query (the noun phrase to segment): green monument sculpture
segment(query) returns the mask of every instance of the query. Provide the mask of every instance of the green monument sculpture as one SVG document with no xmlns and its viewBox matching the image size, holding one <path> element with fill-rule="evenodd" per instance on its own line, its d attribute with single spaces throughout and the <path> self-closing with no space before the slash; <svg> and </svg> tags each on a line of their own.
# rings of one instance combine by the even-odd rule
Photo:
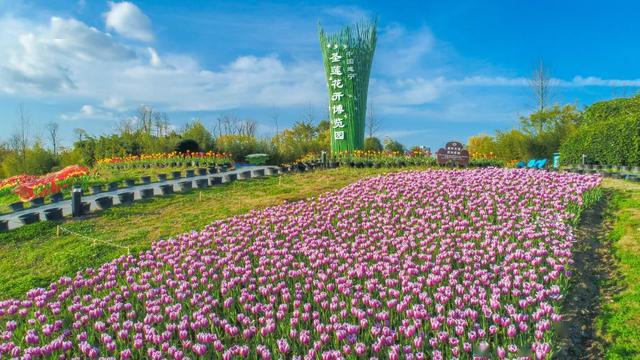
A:
<svg viewBox="0 0 640 360">
<path fill-rule="evenodd" d="M 376 43 L 376 21 L 371 22 L 364 22 L 349 26 L 334 34 L 328 34 L 319 26 L 320 43 L 322 52 L 329 95 L 329 109 L 331 128 L 331 149 L 333 154 L 345 151 L 350 152 L 364 147 L 365 121 L 368 88 L 371 66 Z"/>
</svg>

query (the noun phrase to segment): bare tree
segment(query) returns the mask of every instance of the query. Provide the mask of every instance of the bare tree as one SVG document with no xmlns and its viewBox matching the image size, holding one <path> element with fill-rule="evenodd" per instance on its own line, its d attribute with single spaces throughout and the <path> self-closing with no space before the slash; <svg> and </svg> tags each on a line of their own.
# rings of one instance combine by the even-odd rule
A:
<svg viewBox="0 0 640 360">
<path fill-rule="evenodd" d="M 54 156 L 57 156 L 58 145 L 59 141 L 59 137 L 58 130 L 59 132 L 59 127 L 58 123 L 51 121 L 53 122 L 49 122 L 46 126 L 47 131 L 49 135 L 49 139 L 51 142 L 53 152 Z"/>
<path fill-rule="evenodd" d="M 381 125 L 381 121 L 380 120 L 375 114 L 373 104 L 369 103 L 367 114 L 367 120 L 366 124 L 368 135 L 369 139 L 370 138 L 374 137 L 376 133 L 380 130 Z"/>
<path fill-rule="evenodd" d="M 24 105 L 20 104 L 17 109 L 18 123 L 18 127 L 15 133 L 10 140 L 10 145 L 22 160 L 23 165 L 26 160 L 26 151 L 28 150 L 30 143 L 30 115 L 28 111 L 24 109 Z"/>
<path fill-rule="evenodd" d="M 538 111 L 544 111 L 550 101 L 551 79 L 548 67 L 544 63 L 544 62 L 541 58 L 538 63 L 534 69 L 532 77 L 529 82 L 529 84 L 534 94 Z"/>
<path fill-rule="evenodd" d="M 73 131 L 74 133 L 77 137 L 78 141 L 82 141 L 85 139 L 89 138 L 90 136 L 87 132 L 86 130 L 79 128 L 75 128 Z"/>
<path fill-rule="evenodd" d="M 139 122 L 139 129 L 143 131 L 146 134 L 151 134 L 153 123 L 154 115 L 154 111 L 152 107 L 144 105 L 141 105 L 138 109 L 136 115 L 135 115 Z"/>
<path fill-rule="evenodd" d="M 272 109 L 272 113 L 271 117 L 274 122 L 275 126 L 276 134 L 275 133 L 276 137 L 279 133 L 279 129 L 278 124 L 279 115 L 274 106 Z"/>
<path fill-rule="evenodd" d="M 241 120 L 236 116 L 232 114 L 225 114 L 217 117 L 217 125 L 214 126 L 214 133 L 217 132 L 218 136 L 227 135 L 234 135 L 255 136 L 257 129 L 257 122 L 252 119 L 247 119 Z"/>
</svg>

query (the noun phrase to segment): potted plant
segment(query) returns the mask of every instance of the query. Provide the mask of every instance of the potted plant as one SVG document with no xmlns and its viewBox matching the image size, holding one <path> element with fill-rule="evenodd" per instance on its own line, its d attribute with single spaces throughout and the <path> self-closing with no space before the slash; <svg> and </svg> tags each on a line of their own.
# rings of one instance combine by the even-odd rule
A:
<svg viewBox="0 0 640 360">
<path fill-rule="evenodd" d="M 91 188 L 91 193 L 94 194 L 98 194 L 102 192 L 103 192 L 103 185 L 101 184 L 99 185 L 93 185 L 89 188 Z"/>
<path fill-rule="evenodd" d="M 64 196 L 61 192 L 57 192 L 51 195 L 50 194 L 50 199 L 52 203 L 56 203 L 62 201 L 64 197 Z"/>
<path fill-rule="evenodd" d="M 118 198 L 120 203 L 123 204 L 128 204 L 133 202 L 134 200 L 134 192 L 123 192 L 118 194 Z"/>
<path fill-rule="evenodd" d="M 30 200 L 31 204 L 31 207 L 36 208 L 34 207 L 38 207 L 44 205 L 44 197 L 37 197 Z"/>
<path fill-rule="evenodd" d="M 110 191 L 114 191 L 118 189 L 118 187 L 119 183 L 115 181 L 113 182 L 108 183 L 108 190 Z"/>
<path fill-rule="evenodd" d="M 171 172 L 173 179 L 177 179 L 181 178 L 181 171 L 173 171 Z"/>
<path fill-rule="evenodd" d="M 85 215 L 89 214 L 91 210 L 91 203 L 89 202 L 82 202 L 81 207 L 81 213 Z"/>
<path fill-rule="evenodd" d="M 63 217 L 63 212 L 62 208 L 58 207 L 54 208 L 51 208 L 44 210 L 44 215 L 46 220 L 51 221 L 53 221 L 62 220 L 64 216 Z"/>
<path fill-rule="evenodd" d="M 163 195 L 167 195 L 173 193 L 173 185 L 171 184 L 164 184 L 166 185 L 161 185 L 160 188 L 161 192 Z"/>
<path fill-rule="evenodd" d="M 166 181 L 167 179 L 167 174 L 161 173 L 157 175 L 159 181 Z"/>
<path fill-rule="evenodd" d="M 210 183 L 213 187 L 213 185 L 217 185 L 222 183 L 222 177 L 220 176 L 213 176 L 211 177 L 210 178 Z"/>
<path fill-rule="evenodd" d="M 10 204 L 9 206 L 12 211 L 15 212 L 20 211 L 24 209 L 24 203 L 21 201 L 17 202 L 15 202 Z"/>
<path fill-rule="evenodd" d="M 113 197 L 111 196 L 104 196 L 99 198 L 95 199 L 95 201 L 98 207 L 103 210 L 107 209 L 113 206 Z"/>
<path fill-rule="evenodd" d="M 127 187 L 131 187 L 135 185 L 135 179 L 125 179 L 124 181 Z"/>
<path fill-rule="evenodd" d="M 204 188 L 209 186 L 209 180 L 206 178 L 200 178 L 195 181 L 197 187 L 200 188 Z"/>
<path fill-rule="evenodd" d="M 186 172 L 186 177 L 194 177 L 195 175 L 195 170 L 193 169 L 187 169 Z"/>
<path fill-rule="evenodd" d="M 205 168 L 198 168 L 197 171 L 198 175 L 201 176 L 207 175 L 207 169 Z"/>
<path fill-rule="evenodd" d="M 148 199 L 153 197 L 154 195 L 154 189 L 152 188 L 148 188 L 140 190 L 140 197 L 143 199 Z"/>
<path fill-rule="evenodd" d="M 140 178 L 142 183 L 147 184 L 151 183 L 151 176 L 141 176 Z"/>
<path fill-rule="evenodd" d="M 31 224 L 39 221 L 40 219 L 39 213 L 35 212 L 31 212 L 19 216 L 20 221 L 25 225 Z"/>
</svg>

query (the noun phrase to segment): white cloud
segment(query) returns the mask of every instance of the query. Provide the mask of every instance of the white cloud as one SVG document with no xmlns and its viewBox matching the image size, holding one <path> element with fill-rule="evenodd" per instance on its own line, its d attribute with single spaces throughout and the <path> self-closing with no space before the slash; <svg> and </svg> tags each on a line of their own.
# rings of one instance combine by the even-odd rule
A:
<svg viewBox="0 0 640 360">
<path fill-rule="evenodd" d="M 130 39 L 139 40 L 145 42 L 153 41 L 154 37 L 151 27 L 151 21 L 135 4 L 125 1 L 122 2 L 109 2 L 110 10 L 104 14 L 106 26 L 107 30 L 113 30 Z"/>
<path fill-rule="evenodd" d="M 148 47 L 147 49 L 149 53 L 150 59 L 150 64 L 153 66 L 161 66 L 162 64 L 162 62 L 157 52 L 154 48 Z"/>
<path fill-rule="evenodd" d="M 106 110 L 89 104 L 84 104 L 86 105 L 81 106 L 80 110 L 76 112 L 69 112 L 60 114 L 60 119 L 64 121 L 86 121 L 90 120 L 107 121 L 112 121 L 116 119 L 116 115 L 112 112 Z"/>
</svg>

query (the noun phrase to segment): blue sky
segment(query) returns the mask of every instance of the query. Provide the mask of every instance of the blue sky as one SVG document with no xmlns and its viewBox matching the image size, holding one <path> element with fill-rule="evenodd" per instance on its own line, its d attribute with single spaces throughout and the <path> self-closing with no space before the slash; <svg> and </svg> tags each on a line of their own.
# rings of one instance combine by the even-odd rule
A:
<svg viewBox="0 0 640 360">
<path fill-rule="evenodd" d="M 379 36 L 368 97 L 382 126 L 377 136 L 395 138 L 406 145 L 424 145 L 436 148 L 449 140 L 466 140 L 469 135 L 517 126 L 519 116 L 528 114 L 535 105 L 527 80 L 541 57 L 549 67 L 553 80 L 552 99 L 559 103 L 576 103 L 580 108 L 596 101 L 635 94 L 640 86 L 640 52 L 637 42 L 640 26 L 636 19 L 640 4 L 632 1 L 457 1 L 453 2 L 325 1 L 321 2 L 159 1 L 112 2 L 95 0 L 47 2 L 0 0 L 0 137 L 6 139 L 16 128 L 17 109 L 20 104 L 29 112 L 33 136 L 46 136 L 42 126 L 51 120 L 60 124 L 65 144 L 73 141 L 73 129 L 82 128 L 96 135 L 112 131 L 118 121 L 134 116 L 135 109 L 144 104 L 167 114 L 177 128 L 196 117 L 212 128 L 216 117 L 227 114 L 257 119 L 261 136 L 274 135 L 276 116 L 280 130 L 311 112 L 317 121 L 327 116 L 327 97 L 317 34 L 318 20 L 330 31 L 367 17 L 379 17 Z"/>
</svg>

